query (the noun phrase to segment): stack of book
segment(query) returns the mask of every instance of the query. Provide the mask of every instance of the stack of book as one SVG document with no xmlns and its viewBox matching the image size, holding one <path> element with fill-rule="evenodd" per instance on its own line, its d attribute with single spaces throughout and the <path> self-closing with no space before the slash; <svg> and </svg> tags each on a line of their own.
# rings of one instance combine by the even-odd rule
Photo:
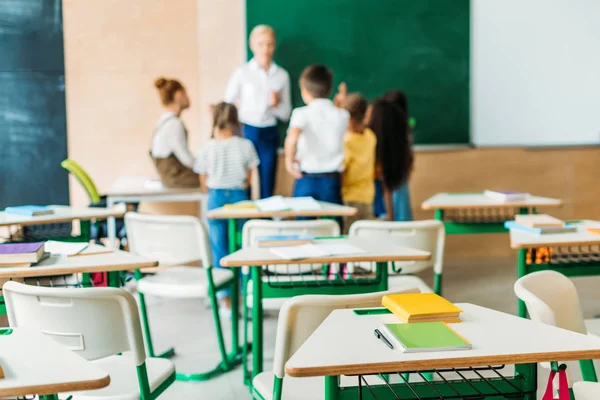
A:
<svg viewBox="0 0 600 400">
<path fill-rule="evenodd" d="M 283 235 L 276 235 L 260 236 L 256 239 L 258 247 L 277 247 L 292 246 L 296 246 L 313 242 L 314 238 L 312 235 L 306 234 L 293 234 L 287 235 L 281 234 Z"/>
<path fill-rule="evenodd" d="M 530 195 L 527 193 L 516 191 L 509 190 L 505 191 L 491 190 L 485 190 L 483 194 L 496 200 L 503 201 L 503 202 L 520 201 L 526 200 Z"/>
<path fill-rule="evenodd" d="M 44 242 L 35 242 L 33 243 L 16 243 L 0 244 L 0 267 L 29 267 L 34 264 L 35 264 L 48 257 L 50 253 L 45 252 Z"/>
<path fill-rule="evenodd" d="M 455 323 L 461 321 L 459 317 L 462 310 L 449 301 L 438 295 L 433 293 L 411 293 L 407 294 L 396 294 L 383 296 L 381 304 L 401 320 L 408 323 L 415 322 L 438 322 Z"/>
<path fill-rule="evenodd" d="M 447 300 L 433 293 L 417 293 L 415 294 L 401 294 L 387 295 L 382 298 L 382 304 L 404 323 L 384 323 L 380 325 L 379 331 L 375 331 L 376 337 L 379 333 L 385 337 L 388 347 L 407 353 L 414 352 L 461 350 L 469 349 L 472 347 L 470 343 L 447 324 L 460 322 L 459 314 L 463 311 Z"/>
<path fill-rule="evenodd" d="M 544 214 L 534 214 L 532 215 L 516 215 L 514 221 L 509 221 L 505 222 L 505 227 L 508 229 L 513 229 L 523 231 L 531 234 L 538 235 L 551 234 L 576 232 L 577 230 L 576 226 L 567 224 L 566 222 L 557 218 Z"/>
<path fill-rule="evenodd" d="M 5 212 L 9 214 L 13 214 L 27 216 L 35 216 L 50 215 L 54 214 L 54 210 L 48 206 L 30 205 L 26 205 L 22 206 L 6 207 Z"/>
</svg>

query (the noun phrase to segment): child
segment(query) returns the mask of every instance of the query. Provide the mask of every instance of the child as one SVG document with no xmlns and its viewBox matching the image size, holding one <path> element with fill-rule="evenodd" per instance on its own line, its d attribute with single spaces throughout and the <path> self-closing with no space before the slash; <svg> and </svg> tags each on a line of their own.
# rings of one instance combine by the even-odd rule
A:
<svg viewBox="0 0 600 400">
<path fill-rule="evenodd" d="M 344 170 L 342 174 L 342 197 L 345 205 L 353 207 L 359 211 L 355 216 L 344 217 L 344 227 L 347 232 L 351 224 L 358 220 L 373 219 L 373 201 L 375 194 L 374 176 L 376 147 L 377 140 L 373 131 L 363 125 L 368 105 L 367 99 L 357 93 L 345 96 L 343 106 L 350 114 L 349 128 L 344 137 Z"/>
<path fill-rule="evenodd" d="M 195 188 L 199 187 L 198 176 L 192 170 L 194 159 L 188 148 L 188 142 L 187 131 L 183 122 L 180 118 L 181 113 L 191 105 L 184 87 L 180 82 L 174 79 L 167 79 L 160 76 L 155 82 L 155 87 L 158 89 L 161 101 L 166 110 L 157 123 L 151 146 L 150 155 L 164 186 L 170 188 Z"/>
<path fill-rule="evenodd" d="M 348 111 L 336 107 L 329 97 L 332 90 L 333 78 L 331 70 L 323 65 L 311 65 L 304 70 L 300 79 L 300 84 L 302 99 L 308 105 L 296 109 L 292 112 L 289 129 L 285 142 L 285 163 L 286 169 L 296 180 L 294 188 L 294 197 L 311 196 L 318 200 L 341 204 L 340 172 L 343 166 L 343 138 L 348 126 L 349 116 Z"/>
<path fill-rule="evenodd" d="M 393 220 L 398 221 L 413 221 L 410 199 L 409 188 L 408 181 L 393 192 L 392 196 L 394 207 L 394 211 Z M 397 105 L 408 119 L 409 116 L 407 98 L 403 92 L 398 90 L 390 90 L 383 95 L 383 99 L 387 100 Z M 412 144 L 412 132 L 409 132 L 409 138 Z M 409 121 L 409 127 L 411 126 L 410 119 Z"/>
<path fill-rule="evenodd" d="M 259 162 L 255 148 L 249 140 L 240 137 L 241 125 L 239 121 L 236 106 L 223 102 L 215 106 L 213 114 L 213 129 L 212 138 L 201 147 L 193 169 L 199 174 L 201 187 L 209 192 L 207 204 L 209 210 L 248 199 L 247 191 L 252 175 L 256 173 Z M 213 266 L 219 267 L 221 258 L 228 254 L 228 228 L 226 220 L 208 220 L 209 234 L 212 256 Z M 229 297 L 225 301 L 226 307 L 230 308 Z"/>
<path fill-rule="evenodd" d="M 384 99 L 377 99 L 372 106 L 369 126 L 374 131 L 377 138 L 376 163 L 376 176 L 381 182 L 386 212 L 387 221 L 393 221 L 395 213 L 392 192 L 402 186 L 408 179 L 413 166 L 413 155 L 406 116 L 398 106 Z"/>
</svg>

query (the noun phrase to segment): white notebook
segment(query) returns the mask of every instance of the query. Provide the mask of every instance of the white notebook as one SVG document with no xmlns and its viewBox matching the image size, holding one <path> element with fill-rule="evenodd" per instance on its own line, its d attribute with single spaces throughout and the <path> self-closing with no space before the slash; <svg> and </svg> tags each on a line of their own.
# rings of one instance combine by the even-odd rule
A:
<svg viewBox="0 0 600 400">
<path fill-rule="evenodd" d="M 344 243 L 338 243 L 318 244 L 310 243 L 297 246 L 286 246 L 270 249 L 271 252 L 280 257 L 291 260 L 299 260 L 309 258 L 314 258 L 347 255 L 362 254 L 367 252 L 362 249 L 352 245 Z"/>
<path fill-rule="evenodd" d="M 283 196 L 273 196 L 264 199 L 258 200 L 255 203 L 256 207 L 261 211 L 266 212 L 273 212 L 290 210 L 289 206 L 284 200 Z"/>
<path fill-rule="evenodd" d="M 291 197 L 284 200 L 288 207 L 294 211 L 313 211 L 322 209 L 320 203 L 311 197 Z"/>
<path fill-rule="evenodd" d="M 313 211 L 322 209 L 320 203 L 311 197 L 289 197 L 285 198 L 279 195 L 255 201 L 255 204 L 258 209 L 263 212 L 294 211 Z"/>
<path fill-rule="evenodd" d="M 45 241 L 45 251 L 53 255 L 66 256 L 72 256 L 78 254 L 87 249 L 89 243 L 85 242 L 69 242 L 49 241 Z"/>
</svg>

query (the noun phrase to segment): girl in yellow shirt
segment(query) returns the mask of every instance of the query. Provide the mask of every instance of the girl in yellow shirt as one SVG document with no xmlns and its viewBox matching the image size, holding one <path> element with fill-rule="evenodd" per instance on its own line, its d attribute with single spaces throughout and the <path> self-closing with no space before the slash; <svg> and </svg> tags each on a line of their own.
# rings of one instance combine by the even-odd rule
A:
<svg viewBox="0 0 600 400">
<path fill-rule="evenodd" d="M 346 95 L 342 105 L 350 114 L 349 128 L 344 137 L 344 170 L 342 174 L 342 198 L 345 205 L 355 207 L 358 211 L 356 215 L 344 219 L 344 228 L 347 233 L 353 221 L 368 219 L 373 219 L 373 202 L 375 194 L 374 182 L 377 139 L 374 132 L 363 124 L 368 106 L 367 100 L 358 93 Z"/>
</svg>

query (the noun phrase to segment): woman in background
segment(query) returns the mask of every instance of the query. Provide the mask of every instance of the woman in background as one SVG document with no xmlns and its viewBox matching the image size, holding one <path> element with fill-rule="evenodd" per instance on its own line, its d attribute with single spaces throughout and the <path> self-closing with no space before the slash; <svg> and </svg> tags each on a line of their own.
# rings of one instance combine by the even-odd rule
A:
<svg viewBox="0 0 600 400">
<path fill-rule="evenodd" d="M 183 110 L 189 108 L 190 102 L 184 87 L 180 82 L 174 79 L 159 77 L 155 82 L 155 86 L 158 90 L 162 104 L 166 110 L 157 123 L 151 146 L 150 154 L 164 187 L 171 188 L 199 188 L 199 176 L 192 171 L 194 159 L 189 150 L 187 130 L 180 116 Z"/>
<path fill-rule="evenodd" d="M 409 135 L 409 131 L 406 117 L 400 108 L 395 104 L 384 99 L 379 99 L 372 103 L 369 126 L 376 135 L 377 139 L 376 154 L 376 178 L 381 184 L 386 212 L 387 221 L 393 221 L 396 213 L 393 198 L 393 192 L 407 182 L 413 166 L 413 158 L 412 145 Z"/>
<path fill-rule="evenodd" d="M 407 181 L 392 193 L 392 199 L 394 206 L 393 221 L 412 221 L 413 219 L 410 200 L 409 187 L 409 182 Z M 390 90 L 384 94 L 382 98 L 396 104 L 401 110 L 407 120 L 407 123 L 410 128 L 407 98 L 403 92 L 398 90 Z M 412 131 L 409 130 L 409 139 L 412 146 Z"/>
</svg>

